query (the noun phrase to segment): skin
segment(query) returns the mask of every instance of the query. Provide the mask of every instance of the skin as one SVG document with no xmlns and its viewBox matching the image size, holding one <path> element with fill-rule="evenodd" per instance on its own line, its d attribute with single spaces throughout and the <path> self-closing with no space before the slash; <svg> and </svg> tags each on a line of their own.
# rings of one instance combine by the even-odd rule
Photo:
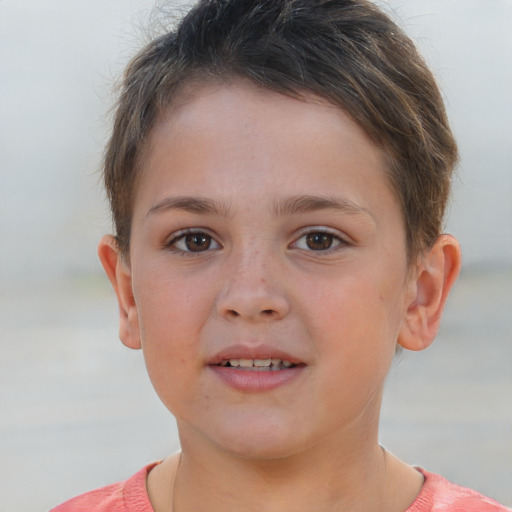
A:
<svg viewBox="0 0 512 512">
<path fill-rule="evenodd" d="M 397 343 L 416 351 L 428 346 L 435 336 L 446 297 L 459 271 L 460 253 L 456 240 L 444 234 L 430 250 L 408 265 L 402 212 L 386 178 L 383 155 L 348 115 L 313 95 L 302 101 L 261 89 L 239 80 L 230 84 L 195 87 L 187 101 L 175 106 L 153 129 L 145 150 L 135 202 L 129 255 L 120 255 L 111 236 L 102 239 L 98 252 L 119 299 L 121 322 L 120 337 L 128 347 L 143 349 L 149 376 L 161 400 L 177 419 L 183 454 L 169 459 L 149 473 L 148 490 L 155 511 L 250 510 L 373 510 L 398 512 L 407 508 L 421 489 L 422 475 L 379 448 L 378 421 L 384 383 Z M 219 353 L 241 345 L 257 357 L 263 345 L 286 353 L 301 365 L 292 378 L 269 390 L 240 389 L 227 384 L 210 365 Z"/>
</svg>

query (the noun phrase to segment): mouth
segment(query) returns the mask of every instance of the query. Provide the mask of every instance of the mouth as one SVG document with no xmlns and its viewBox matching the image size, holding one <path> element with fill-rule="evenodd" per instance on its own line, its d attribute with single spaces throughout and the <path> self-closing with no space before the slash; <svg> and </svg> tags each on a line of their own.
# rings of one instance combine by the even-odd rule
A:
<svg viewBox="0 0 512 512">
<path fill-rule="evenodd" d="M 290 385 L 295 381 L 305 375 L 307 364 L 298 358 L 273 347 L 263 345 L 252 347 L 237 345 L 228 348 L 210 359 L 207 363 L 207 367 L 225 384 L 238 392 L 255 393 L 270 391 L 277 388 Z"/>
<path fill-rule="evenodd" d="M 294 368 L 300 365 L 285 359 L 269 358 L 264 359 L 224 359 L 214 366 L 225 368 L 232 368 L 238 370 L 264 372 L 270 372 L 286 370 Z"/>
</svg>

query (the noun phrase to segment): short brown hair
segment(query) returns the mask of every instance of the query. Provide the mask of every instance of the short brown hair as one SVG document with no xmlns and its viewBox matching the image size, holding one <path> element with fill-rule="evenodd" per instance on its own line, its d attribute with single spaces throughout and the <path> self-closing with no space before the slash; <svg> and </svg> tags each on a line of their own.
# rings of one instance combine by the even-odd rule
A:
<svg viewBox="0 0 512 512">
<path fill-rule="evenodd" d="M 402 207 L 409 256 L 413 256 L 433 244 L 440 233 L 453 170 L 457 160 L 457 147 L 448 123 L 444 106 L 436 81 L 412 42 L 390 18 L 368 0 L 200 0 L 175 28 L 153 40 L 130 63 L 125 74 L 115 116 L 112 135 L 106 149 L 104 164 L 104 181 L 111 206 L 118 245 L 122 253 L 128 253 L 133 205 L 142 148 L 157 119 L 164 114 L 183 86 L 193 81 L 222 81 L 242 77 L 270 90 L 300 98 L 305 91 L 314 93 L 347 112 L 383 151 L 387 158 L 390 183 Z"/>
</svg>

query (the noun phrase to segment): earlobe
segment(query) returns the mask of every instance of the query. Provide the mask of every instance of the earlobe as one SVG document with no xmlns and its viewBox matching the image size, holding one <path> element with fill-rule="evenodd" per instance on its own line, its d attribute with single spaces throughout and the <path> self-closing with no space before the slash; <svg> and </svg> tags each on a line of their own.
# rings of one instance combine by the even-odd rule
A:
<svg viewBox="0 0 512 512">
<path fill-rule="evenodd" d="M 141 349 L 141 344 L 137 310 L 133 292 L 131 271 L 129 265 L 120 253 L 115 238 L 111 235 L 105 235 L 100 241 L 98 247 L 98 256 L 116 294 L 118 302 L 120 318 L 119 336 L 124 345 L 133 349 Z"/>
<path fill-rule="evenodd" d="M 450 235 L 441 235 L 427 252 L 421 255 L 416 266 L 414 274 L 409 284 L 410 292 L 407 300 L 405 316 L 398 337 L 398 344 L 409 350 L 417 351 L 427 348 L 434 340 L 439 328 L 440 322 L 446 301 L 452 286 L 456 280 L 460 271 L 461 261 L 460 247 L 456 239 Z"/>
</svg>

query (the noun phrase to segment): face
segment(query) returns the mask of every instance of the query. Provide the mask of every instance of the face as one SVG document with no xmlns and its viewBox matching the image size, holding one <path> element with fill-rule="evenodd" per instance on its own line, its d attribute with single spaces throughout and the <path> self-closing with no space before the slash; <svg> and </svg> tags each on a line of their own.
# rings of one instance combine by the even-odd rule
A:
<svg viewBox="0 0 512 512">
<path fill-rule="evenodd" d="M 141 343 L 150 377 L 161 400 L 177 418 L 183 443 L 194 442 L 250 457 L 282 457 L 340 439 L 354 441 L 364 435 L 376 435 L 382 389 L 410 297 L 404 227 L 399 205 L 388 183 L 381 152 L 345 113 L 313 95 L 302 102 L 243 82 L 197 88 L 191 98 L 173 111 L 153 129 L 143 160 L 134 208 L 129 265 L 125 272 L 134 296 L 127 322 L 132 346 Z"/>
</svg>

